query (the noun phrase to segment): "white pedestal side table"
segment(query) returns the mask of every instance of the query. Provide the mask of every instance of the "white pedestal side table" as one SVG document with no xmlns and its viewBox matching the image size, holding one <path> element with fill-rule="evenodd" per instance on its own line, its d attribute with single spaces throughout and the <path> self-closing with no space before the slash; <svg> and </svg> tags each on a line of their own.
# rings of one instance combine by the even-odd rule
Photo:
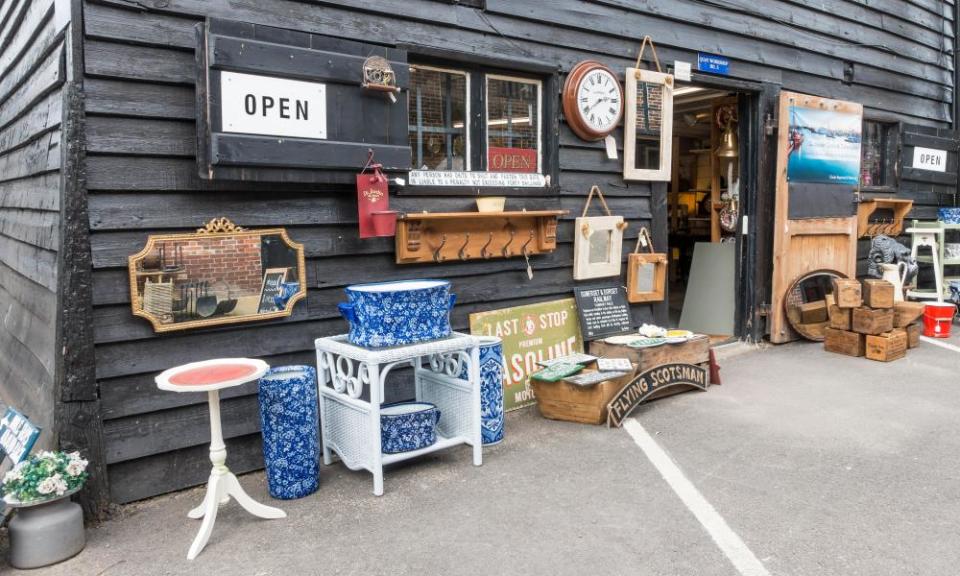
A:
<svg viewBox="0 0 960 576">
<path fill-rule="evenodd" d="M 229 358 L 196 362 L 168 369 L 155 378 L 159 389 L 176 392 L 208 392 L 211 432 L 210 457 L 212 468 L 204 501 L 188 513 L 188 517 L 195 519 L 204 518 L 200 529 L 187 554 L 187 558 L 192 560 L 202 551 L 212 532 L 219 506 L 228 503 L 232 496 L 247 512 L 261 518 L 274 519 L 286 517 L 285 511 L 255 502 L 243 489 L 236 477 L 225 465 L 227 451 L 223 440 L 220 417 L 219 390 L 258 379 L 270 368 L 265 362 L 256 359 L 238 358 Z"/>
<path fill-rule="evenodd" d="M 404 346 L 376 349 L 368 349 L 351 344 L 346 335 L 315 339 L 320 405 L 321 437 L 324 465 L 332 464 L 332 452 L 336 452 L 345 465 L 352 470 L 366 469 L 373 474 L 373 493 L 378 496 L 383 495 L 383 466 L 461 444 L 472 446 L 474 466 L 482 465 L 481 396 L 479 365 L 479 340 L 473 336 L 455 332 L 446 338 Z M 441 412 L 436 441 L 433 445 L 407 452 L 384 454 L 382 450 L 380 409 L 384 398 L 384 384 L 389 372 L 399 366 L 413 366 L 416 400 L 434 403 Z M 460 379 L 461 369 L 464 365 L 469 367 L 467 379 Z M 369 389 L 369 401 L 362 400 L 364 388 Z"/>
</svg>

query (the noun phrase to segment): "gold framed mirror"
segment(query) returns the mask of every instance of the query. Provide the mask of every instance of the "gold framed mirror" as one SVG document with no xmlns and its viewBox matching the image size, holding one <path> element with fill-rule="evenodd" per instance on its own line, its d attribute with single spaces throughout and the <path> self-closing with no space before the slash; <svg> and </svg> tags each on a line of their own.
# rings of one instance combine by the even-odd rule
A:
<svg viewBox="0 0 960 576">
<path fill-rule="evenodd" d="M 150 235 L 144 248 L 128 258 L 131 305 L 133 315 L 148 319 L 156 332 L 163 332 L 291 316 L 295 303 L 306 297 L 306 280 L 303 246 L 291 240 L 283 228 L 246 230 L 223 218 L 212 220 L 194 233 Z"/>
</svg>

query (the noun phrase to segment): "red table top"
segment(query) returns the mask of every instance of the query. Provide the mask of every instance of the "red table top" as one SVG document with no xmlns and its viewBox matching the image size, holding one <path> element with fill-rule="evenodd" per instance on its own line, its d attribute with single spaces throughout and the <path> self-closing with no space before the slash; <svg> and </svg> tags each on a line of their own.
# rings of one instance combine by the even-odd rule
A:
<svg viewBox="0 0 960 576">
<path fill-rule="evenodd" d="M 205 386 L 238 379 L 249 376 L 257 372 L 258 368 L 251 364 L 221 364 L 194 368 L 176 373 L 169 378 L 169 383 L 179 386 Z"/>
</svg>

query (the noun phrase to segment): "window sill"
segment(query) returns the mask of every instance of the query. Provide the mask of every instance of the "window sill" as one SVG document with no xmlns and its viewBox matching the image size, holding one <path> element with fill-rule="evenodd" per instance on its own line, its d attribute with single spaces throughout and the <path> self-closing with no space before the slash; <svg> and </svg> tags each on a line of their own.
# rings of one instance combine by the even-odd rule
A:
<svg viewBox="0 0 960 576">
<path fill-rule="evenodd" d="M 541 187 L 513 187 L 491 186 L 413 186 L 407 185 L 396 188 L 396 196 L 405 196 L 503 196 L 533 197 L 550 196 L 556 196 L 560 194 L 560 186 L 552 185 Z"/>
</svg>

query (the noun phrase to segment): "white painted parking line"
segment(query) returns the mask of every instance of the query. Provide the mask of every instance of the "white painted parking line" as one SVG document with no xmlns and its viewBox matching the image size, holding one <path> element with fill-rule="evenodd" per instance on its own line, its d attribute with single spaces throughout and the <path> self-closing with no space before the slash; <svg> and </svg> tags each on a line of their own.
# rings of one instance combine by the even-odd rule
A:
<svg viewBox="0 0 960 576">
<path fill-rule="evenodd" d="M 670 457 L 656 442 L 635 418 L 628 418 L 622 425 L 677 495 L 694 515 L 726 556 L 742 576 L 771 576 L 765 567 L 715 509 L 686 477 L 677 465 Z"/>
<path fill-rule="evenodd" d="M 952 351 L 960 353 L 960 347 L 944 341 L 940 339 L 933 338 L 921 335 L 920 338 L 923 341 Z"/>
</svg>

